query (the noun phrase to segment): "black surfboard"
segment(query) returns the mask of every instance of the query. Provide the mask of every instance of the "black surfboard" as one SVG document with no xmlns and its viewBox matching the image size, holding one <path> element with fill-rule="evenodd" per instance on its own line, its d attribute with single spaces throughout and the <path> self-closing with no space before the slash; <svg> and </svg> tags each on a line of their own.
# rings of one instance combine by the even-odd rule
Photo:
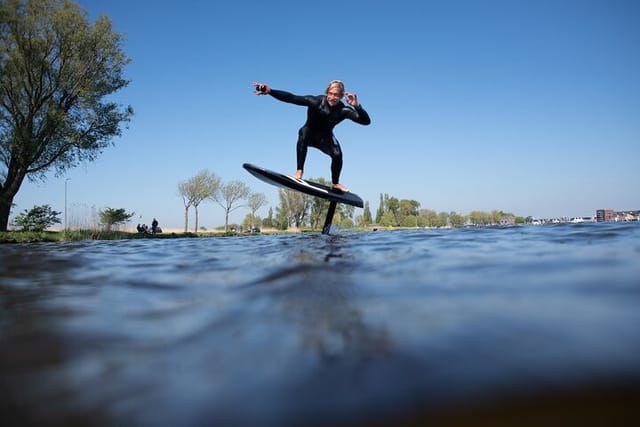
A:
<svg viewBox="0 0 640 427">
<path fill-rule="evenodd" d="M 357 195 L 351 192 L 343 192 L 321 184 L 314 182 L 296 178 L 247 163 L 243 163 L 243 167 L 253 175 L 261 180 L 276 186 L 301 192 L 311 196 L 318 197 L 334 202 L 341 203 L 363 208 L 363 200 Z"/>
</svg>

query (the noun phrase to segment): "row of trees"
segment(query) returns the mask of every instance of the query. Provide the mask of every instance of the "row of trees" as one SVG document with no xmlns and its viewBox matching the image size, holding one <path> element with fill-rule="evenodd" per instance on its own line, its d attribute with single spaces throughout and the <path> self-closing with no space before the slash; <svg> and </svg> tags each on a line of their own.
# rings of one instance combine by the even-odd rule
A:
<svg viewBox="0 0 640 427">
<path fill-rule="evenodd" d="M 473 211 L 468 215 L 464 215 L 454 212 L 438 212 L 427 209 L 420 209 L 420 203 L 414 200 L 400 199 L 381 193 L 379 206 L 374 220 L 372 215 L 369 202 L 365 202 L 362 214 L 354 217 L 354 207 L 345 205 L 339 203 L 333 223 L 346 227 L 367 227 L 375 225 L 386 227 L 460 227 L 466 225 L 505 225 L 517 223 L 525 223 L 525 219 L 506 212 L 496 210 L 489 212 Z M 276 209 L 275 218 L 270 208 L 269 216 L 262 221 L 263 226 L 284 229 L 289 227 L 318 229 L 322 227 L 329 204 L 326 200 L 309 196 L 291 190 L 279 190 L 279 205 Z M 319 178 L 314 180 L 327 185 L 325 179 Z M 254 222 L 260 218 L 251 218 Z"/>
<path fill-rule="evenodd" d="M 203 170 L 189 180 L 178 185 L 179 194 L 182 196 L 185 208 L 185 233 L 188 227 L 188 211 L 193 206 L 196 212 L 196 222 L 194 230 L 198 231 L 198 205 L 205 200 L 216 201 L 225 211 L 225 232 L 229 227 L 229 213 L 238 208 L 246 206 L 250 209 L 242 224 L 245 229 L 250 229 L 259 224 L 266 228 L 274 228 L 284 230 L 291 228 L 310 228 L 314 230 L 320 229 L 323 225 L 329 205 L 329 201 L 290 190 L 278 190 L 279 203 L 275 210 L 270 208 L 267 217 L 262 219 L 256 215 L 257 211 L 267 203 L 263 193 L 252 193 L 244 183 L 235 181 L 224 184 L 215 174 Z M 525 223 L 525 219 L 502 211 L 494 210 L 490 212 L 474 211 L 466 216 L 455 212 L 438 212 L 428 209 L 421 209 L 420 203 L 414 200 L 396 198 L 387 194 L 381 194 L 379 205 L 374 219 L 372 215 L 369 202 L 365 202 L 363 213 L 354 218 L 355 207 L 339 203 L 332 223 L 345 227 L 366 227 L 375 225 L 387 227 L 460 227 L 466 225 L 507 225 L 517 223 Z M 314 181 L 326 185 L 330 183 L 323 178 L 315 178 Z M 247 203 L 240 204 L 241 200 Z"/>
<path fill-rule="evenodd" d="M 243 226 L 249 230 L 260 224 L 264 227 L 285 230 L 291 227 L 298 228 L 308 227 L 314 230 L 321 229 L 329 205 L 329 201 L 289 190 L 279 190 L 279 204 L 274 212 L 270 207 L 267 218 L 262 219 L 255 213 L 266 204 L 266 197 L 260 193 L 251 193 L 246 185 L 236 182 L 224 184 L 213 174 L 207 171 L 202 171 L 188 181 L 179 184 L 179 191 L 185 203 L 185 233 L 188 225 L 188 210 L 192 205 L 196 210 L 196 232 L 198 221 L 197 208 L 202 201 L 208 199 L 218 202 L 227 212 L 225 230 L 228 231 L 228 213 L 242 206 L 249 207 L 250 211 L 243 220 Z M 372 219 L 369 203 L 365 203 L 363 214 L 354 218 L 354 207 L 339 204 L 333 222 L 344 227 L 366 227 L 374 225 L 396 227 L 442 227 L 447 226 L 458 227 L 466 225 L 503 225 L 527 222 L 526 218 L 517 218 L 511 214 L 496 210 L 489 212 L 474 211 L 467 215 L 462 215 L 454 212 L 446 213 L 420 208 L 420 204 L 413 200 L 399 200 L 384 193 L 381 197 L 375 223 Z M 61 213 L 54 211 L 48 204 L 26 210 L 15 217 L 14 224 L 26 231 L 41 231 L 61 222 L 59 217 Z M 99 224 L 106 232 L 127 222 L 136 214 L 127 212 L 122 208 L 106 208 L 98 211 Z M 247 203 L 239 206 L 236 202 L 244 199 Z M 319 178 L 315 180 L 326 185 L 324 178 Z"/>
<path fill-rule="evenodd" d="M 458 227 L 466 225 L 507 225 L 517 223 L 524 223 L 526 219 L 502 211 L 494 210 L 490 212 L 474 211 L 467 215 L 463 215 L 455 212 L 438 212 L 428 209 L 420 209 L 420 203 L 414 200 L 398 199 L 387 194 L 381 194 L 379 206 L 376 212 L 375 224 L 382 226 L 421 227 L 443 227 L 447 226 Z M 374 223 L 370 212 L 368 203 L 365 203 L 363 215 L 356 220 L 359 226 L 368 226 Z"/>
<path fill-rule="evenodd" d="M 193 177 L 184 182 L 178 183 L 178 193 L 182 198 L 185 210 L 184 219 L 184 231 L 187 232 L 188 228 L 189 209 L 193 207 L 195 211 L 195 222 L 194 231 L 198 231 L 198 224 L 199 218 L 198 209 L 200 204 L 206 200 L 212 201 L 217 203 L 225 210 L 225 231 L 228 231 L 229 225 L 229 214 L 236 209 L 243 206 L 238 203 L 245 200 L 247 205 L 250 209 L 252 218 L 256 217 L 256 211 L 266 204 L 266 196 L 261 193 L 253 193 L 247 185 L 239 181 L 232 181 L 224 184 L 219 177 L 213 173 L 206 170 L 202 170 Z"/>
</svg>

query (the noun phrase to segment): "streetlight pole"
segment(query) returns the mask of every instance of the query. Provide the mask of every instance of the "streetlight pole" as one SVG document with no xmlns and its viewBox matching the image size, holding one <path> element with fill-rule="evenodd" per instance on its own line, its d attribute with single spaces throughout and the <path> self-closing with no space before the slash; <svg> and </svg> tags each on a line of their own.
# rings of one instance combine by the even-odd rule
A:
<svg viewBox="0 0 640 427">
<path fill-rule="evenodd" d="M 67 229 L 67 184 L 70 179 L 66 177 L 65 182 L 65 203 L 64 222 L 64 230 L 66 233 Z"/>
</svg>

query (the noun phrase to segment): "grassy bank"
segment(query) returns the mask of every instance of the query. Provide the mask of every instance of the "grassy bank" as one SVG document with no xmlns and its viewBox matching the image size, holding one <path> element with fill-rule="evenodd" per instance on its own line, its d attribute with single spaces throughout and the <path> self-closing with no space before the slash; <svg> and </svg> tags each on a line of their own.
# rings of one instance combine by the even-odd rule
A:
<svg viewBox="0 0 640 427">
<path fill-rule="evenodd" d="M 43 231 L 39 232 L 31 231 L 16 231 L 0 232 L 0 243 L 21 243 L 44 242 L 83 241 L 84 240 L 112 240 L 135 239 L 161 239 L 174 238 L 197 237 L 210 237 L 214 234 L 198 234 L 189 232 L 185 233 L 175 233 L 145 234 L 136 232 L 116 231 L 86 230 L 69 230 L 67 231 Z M 214 236 L 226 236 L 233 235 L 236 233 L 221 233 Z"/>
<path fill-rule="evenodd" d="M 68 230 L 66 231 L 43 231 L 39 232 L 31 231 L 14 231 L 0 232 L 0 243 L 20 243 L 53 242 L 92 240 L 116 240 L 139 239 L 161 239 L 184 238 L 200 238 L 223 237 L 256 235 L 256 233 L 249 233 L 227 232 L 222 231 L 194 233 L 195 232 L 165 232 L 158 234 L 146 234 L 137 232 L 121 231 L 83 230 Z M 313 229 L 297 229 L 281 230 L 271 229 L 263 230 L 257 235 L 287 234 L 310 233 L 320 233 L 320 230 L 314 230 Z M 390 230 L 395 228 L 377 227 L 350 229 L 352 231 L 367 231 Z"/>
</svg>

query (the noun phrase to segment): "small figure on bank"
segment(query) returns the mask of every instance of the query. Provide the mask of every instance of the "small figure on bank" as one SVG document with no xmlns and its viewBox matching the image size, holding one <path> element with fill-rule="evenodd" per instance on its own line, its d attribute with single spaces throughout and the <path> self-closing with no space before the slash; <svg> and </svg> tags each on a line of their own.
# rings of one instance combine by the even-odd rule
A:
<svg viewBox="0 0 640 427">
<path fill-rule="evenodd" d="M 348 193 L 348 188 L 341 184 L 339 180 L 343 164 L 342 150 L 338 141 L 333 134 L 334 127 L 345 119 L 349 119 L 361 125 L 369 125 L 372 120 L 359 102 L 356 94 L 347 92 L 342 81 L 335 80 L 330 82 L 325 91 L 325 95 L 312 95 L 300 96 L 281 90 L 271 89 L 269 84 L 254 82 L 256 95 L 269 95 L 281 101 L 307 107 L 307 120 L 299 131 L 296 150 L 297 156 L 297 169 L 293 177 L 302 178 L 308 146 L 314 147 L 331 157 L 331 176 L 333 188 Z M 346 101 L 349 107 L 342 102 L 343 97 Z"/>
<path fill-rule="evenodd" d="M 153 218 L 151 230 L 152 234 L 161 233 L 162 233 L 162 229 L 158 226 L 158 222 L 156 218 Z"/>
</svg>

